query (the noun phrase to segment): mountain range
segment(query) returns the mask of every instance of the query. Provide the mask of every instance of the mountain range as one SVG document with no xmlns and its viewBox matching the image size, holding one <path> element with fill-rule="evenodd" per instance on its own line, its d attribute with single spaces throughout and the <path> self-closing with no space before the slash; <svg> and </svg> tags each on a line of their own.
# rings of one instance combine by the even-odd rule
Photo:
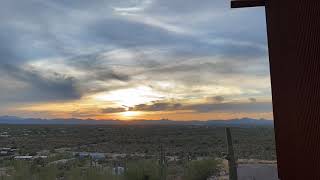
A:
<svg viewBox="0 0 320 180">
<path fill-rule="evenodd" d="M 29 118 L 24 118 L 13 116 L 0 116 L 0 124 L 31 125 L 194 125 L 217 126 L 273 126 L 273 120 L 260 119 L 246 118 L 237 119 L 221 120 L 213 120 L 201 121 L 197 120 L 187 121 L 177 121 L 165 119 L 157 120 L 132 120 L 128 121 L 116 120 L 106 120 L 84 119 L 76 119 L 72 118 L 68 119 L 51 119 Z"/>
</svg>

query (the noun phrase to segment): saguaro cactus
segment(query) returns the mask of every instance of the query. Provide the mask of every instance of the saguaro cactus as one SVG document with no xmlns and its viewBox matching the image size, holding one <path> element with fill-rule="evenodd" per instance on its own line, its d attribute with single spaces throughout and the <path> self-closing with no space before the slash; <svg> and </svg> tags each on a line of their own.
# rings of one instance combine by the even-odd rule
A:
<svg viewBox="0 0 320 180">
<path fill-rule="evenodd" d="M 237 166 L 235 157 L 234 152 L 231 133 L 230 130 L 230 128 L 226 128 L 227 143 L 227 147 L 228 153 L 227 157 L 229 169 L 229 179 L 232 180 L 237 180 Z"/>
<path fill-rule="evenodd" d="M 160 177 L 161 175 L 160 179 L 163 180 L 165 180 L 166 179 L 165 174 L 165 166 L 166 166 L 165 162 L 166 164 L 165 155 L 164 149 L 162 143 L 160 146 L 160 156 L 159 160 L 160 168 Z"/>
</svg>

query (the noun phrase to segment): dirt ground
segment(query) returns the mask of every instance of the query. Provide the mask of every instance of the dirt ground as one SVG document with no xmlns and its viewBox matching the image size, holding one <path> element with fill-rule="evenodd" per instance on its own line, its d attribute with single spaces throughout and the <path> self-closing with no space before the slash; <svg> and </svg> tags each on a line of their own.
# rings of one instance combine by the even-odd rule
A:
<svg viewBox="0 0 320 180">
<path fill-rule="evenodd" d="M 237 167 L 238 175 L 238 180 L 278 180 L 277 167 L 276 161 L 255 160 L 253 159 L 241 159 L 243 160 L 238 160 L 238 169 Z M 225 169 L 218 178 L 217 176 L 216 178 L 218 180 L 228 180 L 228 163 L 225 159 L 223 162 Z"/>
<path fill-rule="evenodd" d="M 239 165 L 238 166 L 238 180 L 278 180 L 277 173 L 277 165 L 275 164 L 241 164 Z"/>
</svg>

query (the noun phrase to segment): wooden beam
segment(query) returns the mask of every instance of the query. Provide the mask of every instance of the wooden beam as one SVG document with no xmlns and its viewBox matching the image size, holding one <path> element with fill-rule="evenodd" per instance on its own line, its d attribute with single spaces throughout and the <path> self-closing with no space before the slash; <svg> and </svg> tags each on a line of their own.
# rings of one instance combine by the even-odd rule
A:
<svg viewBox="0 0 320 180">
<path fill-rule="evenodd" d="M 251 7 L 265 6 L 265 0 L 232 0 L 231 3 L 231 8 L 236 8 Z"/>
</svg>

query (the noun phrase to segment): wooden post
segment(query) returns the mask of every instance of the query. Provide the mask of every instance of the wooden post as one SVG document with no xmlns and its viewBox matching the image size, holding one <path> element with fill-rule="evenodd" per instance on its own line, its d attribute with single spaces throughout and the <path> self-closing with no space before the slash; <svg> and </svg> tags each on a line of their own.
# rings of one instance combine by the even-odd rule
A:
<svg viewBox="0 0 320 180">
<path fill-rule="evenodd" d="M 229 169 L 229 180 L 237 180 L 237 166 L 235 157 L 234 152 L 231 133 L 230 130 L 230 128 L 226 128 L 227 144 L 227 149 L 228 153 L 227 157 Z"/>
</svg>

